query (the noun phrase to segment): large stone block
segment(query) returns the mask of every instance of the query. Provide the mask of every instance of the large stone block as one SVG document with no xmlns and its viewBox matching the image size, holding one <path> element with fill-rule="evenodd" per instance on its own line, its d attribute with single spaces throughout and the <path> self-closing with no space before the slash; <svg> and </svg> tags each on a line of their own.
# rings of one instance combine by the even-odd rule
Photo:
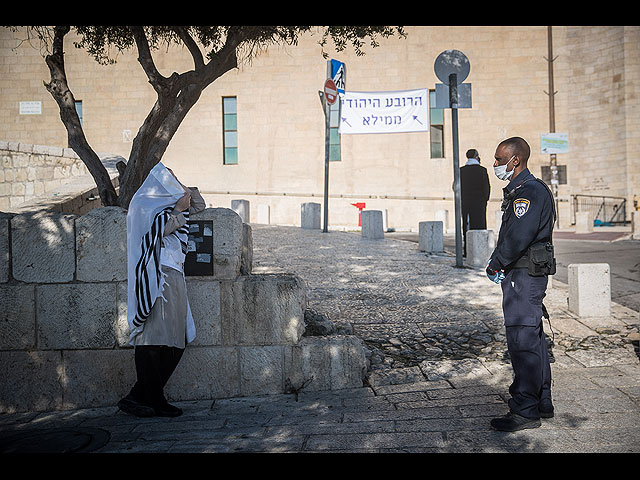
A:
<svg viewBox="0 0 640 480">
<path fill-rule="evenodd" d="M 187 346 L 182 358 L 165 389 L 165 394 L 169 401 L 192 400 L 220 398 L 239 396 L 240 390 L 240 376 L 238 347 L 211 347 Z"/>
<path fill-rule="evenodd" d="M 64 375 L 63 388 L 63 409 L 86 408 L 113 405 L 115 406 L 120 399 L 129 393 L 136 380 L 136 374 L 133 349 L 116 349 L 112 350 L 64 350 L 63 355 Z"/>
<path fill-rule="evenodd" d="M 74 221 L 76 217 L 72 215 L 40 213 L 28 213 L 14 216 L 11 220 L 11 233 L 13 277 L 17 280 L 27 282 L 49 283 L 68 282 L 74 280 L 75 266 L 75 248 Z"/>
<path fill-rule="evenodd" d="M 283 365 L 284 357 L 283 346 L 279 345 L 275 346 L 251 346 L 239 347 L 240 377 L 240 395 L 244 396 L 283 393 L 284 389 L 283 372 Z"/>
<path fill-rule="evenodd" d="M 307 202 L 302 204 L 301 209 L 301 228 L 306 229 L 321 229 L 321 206 L 319 203 L 311 202 Z"/>
<path fill-rule="evenodd" d="M 241 262 L 240 273 L 243 275 L 247 275 L 251 273 L 253 266 L 253 241 L 252 228 L 249 224 L 243 223 L 243 238 L 241 258 Z"/>
<path fill-rule="evenodd" d="M 0 350 L 12 350 L 31 349 L 36 347 L 34 294 L 35 286 L 31 285 L 6 285 L 0 285 Z"/>
<path fill-rule="evenodd" d="M 304 332 L 304 308 L 306 304 L 306 287 L 300 277 L 285 274 L 240 276 L 234 281 L 221 281 L 222 345 L 269 345 L 297 343 Z"/>
<path fill-rule="evenodd" d="M 241 258 L 243 246 L 243 222 L 239 215 L 232 210 L 224 208 L 208 208 L 203 211 L 196 214 L 191 215 L 191 220 L 211 220 L 213 223 L 213 245 L 214 267 L 214 277 L 221 279 L 232 279 L 240 275 L 241 269 Z"/>
<path fill-rule="evenodd" d="M 592 317 L 609 316 L 611 311 L 610 269 L 608 264 L 602 263 L 590 263 L 588 264 L 570 264 L 568 267 L 568 285 L 569 293 L 568 302 L 569 310 L 580 316 L 587 317 Z"/>
<path fill-rule="evenodd" d="M 495 236 L 493 230 L 468 230 L 466 233 L 466 257 L 469 264 L 478 267 L 486 267 L 488 261 L 495 247 Z"/>
<path fill-rule="evenodd" d="M 63 388 L 64 370 L 62 366 L 62 351 L 0 351 L 0 413 L 28 412 L 56 410 L 62 408 L 63 400 Z"/>
<path fill-rule="evenodd" d="M 371 239 L 380 239 L 384 238 L 383 219 L 382 211 L 378 210 L 363 210 L 361 213 L 361 232 L 362 238 Z"/>
<path fill-rule="evenodd" d="M 128 310 L 128 282 L 118 282 L 116 285 L 116 307 L 117 311 L 116 316 L 116 323 L 114 327 L 114 331 L 117 347 L 130 347 L 129 340 L 129 328 L 127 316 Z"/>
<path fill-rule="evenodd" d="M 427 221 L 425 222 L 419 222 L 419 251 L 426 252 L 443 252 L 443 221 Z"/>
<path fill-rule="evenodd" d="M 116 283 L 88 283 L 84 284 L 68 284 L 40 285 L 36 287 L 37 346 L 42 349 L 114 348 L 115 343 L 115 326 L 117 321 L 116 288 Z"/>
<path fill-rule="evenodd" d="M 220 345 L 222 341 L 221 328 L 220 282 L 212 279 L 202 280 L 201 277 L 195 278 L 186 277 L 187 292 L 196 330 L 196 337 L 192 345 Z"/>
<path fill-rule="evenodd" d="M 362 343 L 357 337 L 348 335 L 344 336 L 338 336 L 312 337 L 304 337 L 300 342 L 289 349 L 285 349 L 285 377 L 294 389 L 300 389 L 304 384 L 304 391 L 310 391 L 331 390 L 362 387 L 366 370 L 366 359 Z"/>
<path fill-rule="evenodd" d="M 127 241 L 126 210 L 119 207 L 112 206 L 94 209 L 88 213 L 76 219 L 76 253 L 77 279 L 86 282 L 127 280 Z"/>
</svg>

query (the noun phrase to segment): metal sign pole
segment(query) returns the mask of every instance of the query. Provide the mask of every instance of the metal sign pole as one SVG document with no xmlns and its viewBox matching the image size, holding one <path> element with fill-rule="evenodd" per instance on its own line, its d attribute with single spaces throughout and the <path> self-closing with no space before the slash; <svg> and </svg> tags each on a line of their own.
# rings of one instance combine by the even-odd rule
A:
<svg viewBox="0 0 640 480">
<path fill-rule="evenodd" d="M 324 210 L 323 229 L 323 233 L 328 233 L 328 214 L 329 166 L 330 136 L 330 120 L 331 106 L 327 98 L 326 94 L 323 95 L 325 119 L 325 167 L 324 190 Z M 331 61 L 329 60 L 326 67 L 326 78 L 331 78 Z"/>
<path fill-rule="evenodd" d="M 458 105 L 457 82 L 457 75 L 453 73 L 449 75 L 449 85 L 450 101 L 452 120 L 453 163 L 454 177 L 455 216 L 456 267 L 463 267 L 462 248 L 461 215 L 460 171 L 459 168 L 459 150 L 458 127 Z"/>
<path fill-rule="evenodd" d="M 330 113 L 331 106 L 324 95 L 325 127 L 325 167 L 324 190 L 324 214 L 323 233 L 328 233 L 328 204 L 329 172 L 330 126 Z"/>
</svg>

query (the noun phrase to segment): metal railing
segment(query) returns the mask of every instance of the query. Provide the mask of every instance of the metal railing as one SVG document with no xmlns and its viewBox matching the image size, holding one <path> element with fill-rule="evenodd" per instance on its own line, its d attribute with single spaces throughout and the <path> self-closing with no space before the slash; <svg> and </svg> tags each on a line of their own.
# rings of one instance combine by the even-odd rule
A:
<svg viewBox="0 0 640 480">
<path fill-rule="evenodd" d="M 572 220 L 571 224 L 575 226 L 576 220 L 576 212 L 589 212 L 594 220 L 594 226 L 624 225 L 628 223 L 626 219 L 626 199 L 622 197 L 616 197 L 589 195 L 571 195 L 571 201 L 572 205 L 571 212 Z"/>
</svg>

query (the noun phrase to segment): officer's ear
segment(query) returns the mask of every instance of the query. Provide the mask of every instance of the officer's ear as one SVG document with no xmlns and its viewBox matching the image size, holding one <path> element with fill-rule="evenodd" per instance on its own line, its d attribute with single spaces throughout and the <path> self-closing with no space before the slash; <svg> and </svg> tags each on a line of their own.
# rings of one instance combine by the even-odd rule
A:
<svg viewBox="0 0 640 480">
<path fill-rule="evenodd" d="M 518 154 L 514 155 L 514 160 L 513 165 L 514 163 L 514 168 L 520 164 L 520 160 L 518 155 L 516 155 Z"/>
</svg>

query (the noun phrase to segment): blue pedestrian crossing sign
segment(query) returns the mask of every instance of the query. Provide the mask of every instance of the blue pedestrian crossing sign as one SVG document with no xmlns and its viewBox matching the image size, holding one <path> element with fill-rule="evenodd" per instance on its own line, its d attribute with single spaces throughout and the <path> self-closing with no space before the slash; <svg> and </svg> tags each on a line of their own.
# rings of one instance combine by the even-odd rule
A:
<svg viewBox="0 0 640 480">
<path fill-rule="evenodd" d="M 337 88 L 339 94 L 345 94 L 346 78 L 346 68 L 345 64 L 336 60 L 332 59 L 330 60 L 331 67 L 331 76 Z"/>
</svg>

